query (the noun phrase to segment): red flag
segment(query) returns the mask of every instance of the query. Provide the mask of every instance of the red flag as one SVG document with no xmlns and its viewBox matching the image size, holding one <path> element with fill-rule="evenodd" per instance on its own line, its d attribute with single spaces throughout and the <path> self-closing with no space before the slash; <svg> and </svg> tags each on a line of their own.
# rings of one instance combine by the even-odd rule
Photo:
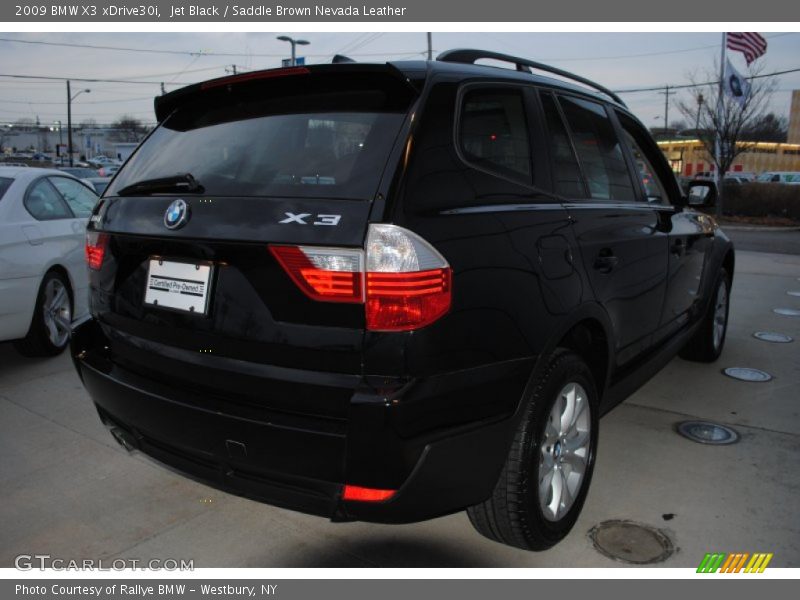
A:
<svg viewBox="0 0 800 600">
<path fill-rule="evenodd" d="M 742 52 L 744 54 L 748 67 L 754 60 L 766 53 L 767 47 L 767 42 L 765 38 L 758 33 L 750 32 L 729 32 L 727 35 L 727 48 L 731 50 Z"/>
</svg>

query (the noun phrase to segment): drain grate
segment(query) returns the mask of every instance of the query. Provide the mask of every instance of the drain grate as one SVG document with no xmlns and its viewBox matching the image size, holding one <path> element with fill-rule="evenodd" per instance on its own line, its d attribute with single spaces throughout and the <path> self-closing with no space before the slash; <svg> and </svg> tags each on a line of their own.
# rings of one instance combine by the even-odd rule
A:
<svg viewBox="0 0 800 600">
<path fill-rule="evenodd" d="M 729 377 L 742 381 L 753 382 L 766 382 L 772 380 L 773 376 L 764 371 L 758 369 L 741 367 L 730 367 L 722 370 L 722 373 Z"/>
<path fill-rule="evenodd" d="M 754 332 L 753 337 L 762 341 L 774 343 L 789 343 L 793 341 L 792 337 L 783 333 L 767 331 Z"/>
<path fill-rule="evenodd" d="M 663 532 L 653 527 L 627 520 L 610 520 L 598 524 L 589 531 L 589 536 L 596 550 L 607 557 L 619 561 L 632 564 L 649 564 L 663 562 L 673 554 L 674 550 L 673 544 Z"/>
<path fill-rule="evenodd" d="M 739 434 L 734 429 L 708 421 L 685 421 L 677 424 L 677 432 L 684 437 L 692 441 L 703 444 L 714 445 L 725 445 L 735 443 L 739 438 Z"/>
<path fill-rule="evenodd" d="M 772 310 L 775 313 L 783 316 L 796 317 L 800 317 L 800 310 L 788 308 L 777 308 Z"/>
</svg>

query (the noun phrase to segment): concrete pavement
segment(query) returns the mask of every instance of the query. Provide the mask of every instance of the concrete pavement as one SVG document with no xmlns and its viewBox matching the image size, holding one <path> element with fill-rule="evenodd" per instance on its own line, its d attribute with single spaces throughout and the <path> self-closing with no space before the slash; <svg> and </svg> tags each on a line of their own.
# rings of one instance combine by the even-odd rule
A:
<svg viewBox="0 0 800 600">
<path fill-rule="evenodd" d="M 706 551 L 774 552 L 773 566 L 800 566 L 800 468 L 800 320 L 771 313 L 774 307 L 800 308 L 800 299 L 786 295 L 786 290 L 800 290 L 800 256 L 739 252 L 727 346 L 718 364 L 702 365 L 675 359 L 652 381 L 601 421 L 597 466 L 586 505 L 575 528 L 565 541 L 546 553 L 528 553 L 490 542 L 473 531 L 464 513 L 413 525 L 389 526 L 360 523 L 337 524 L 227 495 L 164 470 L 142 457 L 125 453 L 102 427 L 66 355 L 44 361 L 19 358 L 8 344 L 0 344 L 0 541 L 0 566 L 12 566 L 16 554 L 46 553 L 58 558 L 193 558 L 197 567 L 319 567 L 339 566 L 456 567 L 621 566 L 595 551 L 586 533 L 596 524 L 609 519 L 630 519 L 663 529 L 678 551 L 662 565 L 696 567 Z M 731 446 L 715 447 L 692 443 L 673 432 L 676 422 L 694 418 L 711 419 L 738 429 L 742 440 Z M 747 365 L 769 371 L 775 380 L 761 384 L 738 382 L 721 375 L 720 368 Z M 796 338 L 792 344 L 769 344 L 752 338 L 755 330 L 778 330 Z"/>
</svg>

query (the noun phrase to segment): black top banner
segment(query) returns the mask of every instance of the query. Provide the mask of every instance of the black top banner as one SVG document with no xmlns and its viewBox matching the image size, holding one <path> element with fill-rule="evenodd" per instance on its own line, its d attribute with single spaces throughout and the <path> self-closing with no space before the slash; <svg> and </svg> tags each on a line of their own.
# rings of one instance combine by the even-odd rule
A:
<svg viewBox="0 0 800 600">
<path fill-rule="evenodd" d="M 301 0 L 266 1 L 250 0 L 202 0 L 194 2 L 178 0 L 19 0 L 0 5 L 0 21 L 9 22 L 222 22 L 432 22 L 718 22 L 778 21 L 785 23 L 800 21 L 800 3 L 783 0 L 759 0 L 756 11 L 752 0 L 727 0 L 722 9 L 720 4 L 712 2 L 699 3 L 694 0 L 671 0 L 667 2 L 643 2 L 639 0 L 569 0 L 565 2 L 505 0 L 370 0 L 355 2 L 332 0 L 313 2 Z"/>
</svg>

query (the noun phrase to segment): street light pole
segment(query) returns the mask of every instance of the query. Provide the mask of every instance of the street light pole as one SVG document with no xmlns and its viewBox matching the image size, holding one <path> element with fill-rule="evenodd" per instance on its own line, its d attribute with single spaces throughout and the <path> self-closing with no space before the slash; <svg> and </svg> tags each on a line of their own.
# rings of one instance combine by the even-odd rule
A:
<svg viewBox="0 0 800 600">
<path fill-rule="evenodd" d="M 291 43 L 291 61 L 290 66 L 296 66 L 296 45 L 308 45 L 311 43 L 309 41 L 301 39 L 295 39 L 288 36 L 278 36 L 277 39 L 281 41 L 285 41 Z"/>
<path fill-rule="evenodd" d="M 696 129 L 696 134 L 699 138 L 699 127 L 702 109 L 703 104 L 705 99 L 702 93 L 698 93 L 697 100 L 698 107 L 695 131 Z"/>
</svg>

